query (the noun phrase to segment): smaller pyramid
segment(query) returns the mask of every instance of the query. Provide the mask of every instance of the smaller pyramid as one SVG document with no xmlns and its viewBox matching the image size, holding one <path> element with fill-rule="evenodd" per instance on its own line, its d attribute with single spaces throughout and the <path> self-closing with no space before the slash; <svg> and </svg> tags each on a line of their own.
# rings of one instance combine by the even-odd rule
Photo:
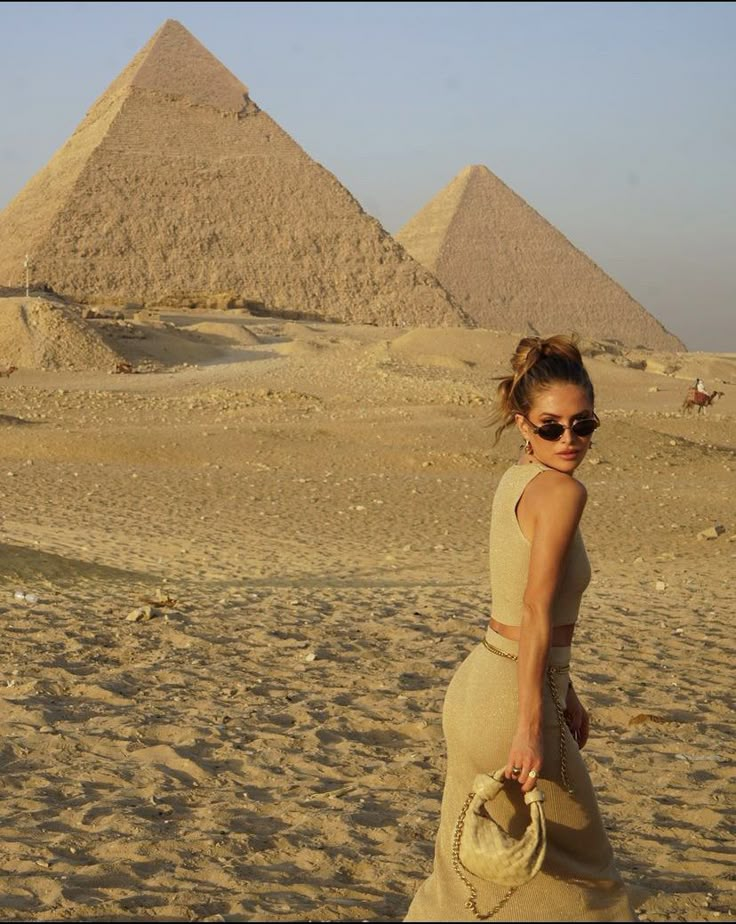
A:
<svg viewBox="0 0 736 924">
<path fill-rule="evenodd" d="M 683 351 L 687 347 L 561 233 L 483 165 L 467 166 L 394 236 L 416 260 L 428 269 L 480 327 L 523 332 L 533 329 L 546 336 L 555 333 L 574 332 L 595 339 L 615 339 L 629 347 Z"/>
</svg>

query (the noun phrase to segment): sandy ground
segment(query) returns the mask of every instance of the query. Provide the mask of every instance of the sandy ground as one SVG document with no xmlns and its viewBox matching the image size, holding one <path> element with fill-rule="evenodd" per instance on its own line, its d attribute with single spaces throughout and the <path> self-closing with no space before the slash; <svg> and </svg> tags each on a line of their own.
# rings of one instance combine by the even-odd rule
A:
<svg viewBox="0 0 736 924">
<path fill-rule="evenodd" d="M 0 580 L 3 814 L 0 918 L 19 921 L 332 920 L 400 921 L 418 884 L 429 873 L 445 766 L 440 715 L 444 690 L 456 666 L 481 636 L 488 613 L 487 536 L 493 486 L 519 450 L 511 433 L 496 446 L 486 423 L 493 376 L 504 370 L 517 336 L 483 331 L 416 331 L 301 323 L 215 312 L 159 317 L 146 335 L 106 333 L 144 374 L 21 370 L 0 381 Z M 707 379 L 717 361 L 725 396 L 703 415 L 681 413 L 689 367 L 677 378 L 626 367 L 603 356 L 588 360 L 603 425 L 579 474 L 590 494 L 582 526 L 594 571 L 576 638 L 572 676 L 593 717 L 586 757 L 610 835 L 642 921 L 733 921 L 733 691 L 736 531 L 736 357 L 700 355 L 688 361 Z M 179 353 L 164 337 L 177 324 Z M 715 525 L 717 538 L 696 538 Z"/>
</svg>

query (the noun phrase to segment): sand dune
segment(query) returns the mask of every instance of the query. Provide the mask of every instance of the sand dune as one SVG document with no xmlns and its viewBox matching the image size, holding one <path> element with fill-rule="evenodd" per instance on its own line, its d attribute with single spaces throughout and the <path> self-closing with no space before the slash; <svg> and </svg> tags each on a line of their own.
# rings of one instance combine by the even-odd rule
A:
<svg viewBox="0 0 736 924">
<path fill-rule="evenodd" d="M 91 367 L 42 371 L 31 364 L 0 380 L 0 614 L 6 635 L 2 662 L 5 885 L 0 906 L 4 920 L 400 920 L 430 864 L 445 766 L 439 711 L 453 669 L 480 636 L 488 613 L 487 529 L 494 485 L 519 448 L 511 433 L 495 447 L 487 423 L 494 376 L 504 369 L 517 335 L 462 329 L 420 330 L 290 322 L 238 312 L 164 312 L 84 322 L 140 372 L 127 376 Z M 665 354 L 637 355 L 610 344 L 588 360 L 603 424 L 580 474 L 590 493 L 583 526 L 594 570 L 573 652 L 576 682 L 594 723 L 587 756 L 605 820 L 643 920 L 732 920 L 733 771 L 732 699 L 736 437 L 734 356 L 674 354 L 681 368 L 664 375 Z M 682 415 L 680 405 L 693 372 L 726 394 L 704 414 Z"/>
<path fill-rule="evenodd" d="M 85 322 L 78 311 L 60 302 L 44 298 L 0 297 L 0 355 L 5 366 L 12 365 L 22 368 L 53 370 L 63 369 L 78 370 L 108 370 L 124 358 L 103 340 L 90 324 Z"/>
</svg>

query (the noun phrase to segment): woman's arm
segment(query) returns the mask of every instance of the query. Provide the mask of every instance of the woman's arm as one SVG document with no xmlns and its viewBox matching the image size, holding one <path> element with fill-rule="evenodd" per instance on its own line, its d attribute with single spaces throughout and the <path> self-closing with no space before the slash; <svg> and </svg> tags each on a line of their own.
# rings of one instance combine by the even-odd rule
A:
<svg viewBox="0 0 736 924">
<path fill-rule="evenodd" d="M 552 605 L 569 549 L 587 500 L 587 492 L 580 482 L 563 473 L 545 472 L 531 481 L 517 506 L 520 525 L 530 527 L 532 531 L 529 572 L 523 602 L 517 670 L 519 701 L 516 732 L 512 742 L 505 771 L 507 778 L 512 776 L 512 767 L 522 768 L 518 778 L 525 793 L 531 790 L 536 781 L 528 776 L 530 770 L 541 771 L 543 758 L 542 735 L 542 704 L 545 673 L 551 637 L 551 619 Z"/>
</svg>

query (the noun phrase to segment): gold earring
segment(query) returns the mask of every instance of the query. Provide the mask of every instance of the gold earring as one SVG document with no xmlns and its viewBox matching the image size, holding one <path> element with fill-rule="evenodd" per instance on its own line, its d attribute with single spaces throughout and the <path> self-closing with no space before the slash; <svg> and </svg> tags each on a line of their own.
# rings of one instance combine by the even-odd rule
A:
<svg viewBox="0 0 736 924">
<path fill-rule="evenodd" d="M 531 455 L 533 454 L 533 448 L 529 439 L 526 439 L 525 442 L 524 446 L 524 450 L 526 454 Z"/>
</svg>

